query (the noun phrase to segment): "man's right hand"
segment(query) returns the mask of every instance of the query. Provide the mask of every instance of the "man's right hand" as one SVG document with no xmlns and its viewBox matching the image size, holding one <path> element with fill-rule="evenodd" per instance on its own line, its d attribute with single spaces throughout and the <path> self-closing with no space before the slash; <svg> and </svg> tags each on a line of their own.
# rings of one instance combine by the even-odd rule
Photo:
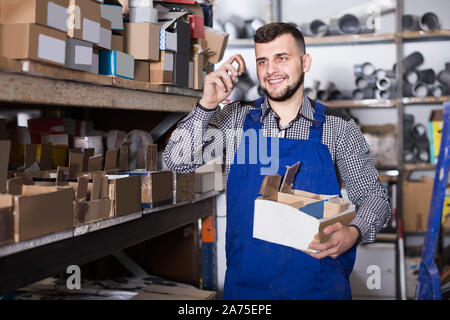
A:
<svg viewBox="0 0 450 320">
<path fill-rule="evenodd" d="M 201 106 L 207 109 L 213 110 L 218 106 L 220 102 L 226 99 L 231 93 L 234 87 L 234 84 L 240 75 L 240 74 L 237 70 L 232 64 L 234 62 L 237 55 L 234 55 L 226 61 L 216 70 L 207 75 L 206 75 L 204 84 L 203 95 L 199 102 Z"/>
</svg>

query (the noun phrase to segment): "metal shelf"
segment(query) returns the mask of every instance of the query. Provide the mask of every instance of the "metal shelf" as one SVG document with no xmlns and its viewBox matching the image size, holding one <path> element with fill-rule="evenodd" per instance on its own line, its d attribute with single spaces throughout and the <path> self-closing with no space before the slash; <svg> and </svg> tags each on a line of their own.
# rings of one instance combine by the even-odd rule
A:
<svg viewBox="0 0 450 320">
<path fill-rule="evenodd" d="M 165 206 L 149 212 L 138 212 L 120 217 L 107 219 L 77 227 L 73 230 L 69 230 L 22 242 L 0 247 L 0 295 L 10 291 L 66 270 L 69 265 L 75 264 L 79 265 L 87 263 L 171 231 L 204 218 L 210 216 L 214 208 L 214 197 L 220 192 L 213 192 L 197 197 L 194 201 Z"/>
<path fill-rule="evenodd" d="M 0 57 L 0 98 L 0 102 L 46 105 L 57 105 L 61 106 L 140 110 L 174 112 L 190 112 L 201 95 L 201 91 L 180 87 L 159 85 L 96 74 L 53 66 L 31 61 L 18 61 Z"/>
</svg>

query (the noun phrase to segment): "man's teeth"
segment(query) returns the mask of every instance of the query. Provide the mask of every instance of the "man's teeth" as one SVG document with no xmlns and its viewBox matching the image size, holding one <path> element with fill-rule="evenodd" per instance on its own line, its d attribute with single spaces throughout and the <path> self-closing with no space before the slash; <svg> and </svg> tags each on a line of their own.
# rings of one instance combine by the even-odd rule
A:
<svg viewBox="0 0 450 320">
<path fill-rule="evenodd" d="M 276 84 L 281 82 L 285 79 L 284 78 L 281 78 L 277 79 L 269 80 L 269 83 L 272 84 Z"/>
</svg>

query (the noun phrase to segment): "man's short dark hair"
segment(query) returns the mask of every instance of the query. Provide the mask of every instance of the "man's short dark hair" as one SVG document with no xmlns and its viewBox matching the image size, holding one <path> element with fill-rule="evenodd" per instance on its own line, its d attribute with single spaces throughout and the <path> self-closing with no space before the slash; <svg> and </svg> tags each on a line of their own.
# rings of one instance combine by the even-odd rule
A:
<svg viewBox="0 0 450 320">
<path fill-rule="evenodd" d="M 263 26 L 257 29 L 254 38 L 254 43 L 267 43 L 272 41 L 283 34 L 289 33 L 295 38 L 299 47 L 301 52 L 305 53 L 305 41 L 303 36 L 301 32 L 298 28 L 296 24 L 292 23 L 274 22 L 276 23 L 270 23 Z"/>
</svg>

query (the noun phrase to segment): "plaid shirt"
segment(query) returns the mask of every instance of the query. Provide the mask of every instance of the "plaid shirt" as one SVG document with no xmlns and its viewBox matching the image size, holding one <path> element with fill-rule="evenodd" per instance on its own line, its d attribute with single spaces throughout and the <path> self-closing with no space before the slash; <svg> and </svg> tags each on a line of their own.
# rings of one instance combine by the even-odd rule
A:
<svg viewBox="0 0 450 320">
<path fill-rule="evenodd" d="M 375 242 L 376 234 L 391 217 L 391 209 L 387 193 L 380 183 L 368 145 L 358 126 L 352 119 L 338 114 L 335 110 L 327 108 L 326 119 L 323 128 L 322 143 L 328 147 L 334 164 L 340 185 L 344 184 L 351 202 L 357 206 L 356 216 L 350 224 L 357 227 L 360 233 L 358 243 Z M 205 154 L 211 159 L 222 154 L 214 154 L 216 150 L 222 150 L 225 156 L 225 179 L 227 179 L 231 164 L 238 147 L 245 118 L 248 111 L 257 107 L 254 103 L 237 101 L 227 105 L 222 109 L 208 110 L 197 104 L 191 112 L 182 120 L 178 124 L 177 128 L 172 135 L 164 152 L 163 157 L 166 166 L 172 170 L 181 173 L 192 172 L 207 160 Z M 270 107 L 266 97 L 261 107 L 262 111 L 263 132 L 264 136 L 307 140 L 309 136 L 309 130 L 312 123 L 314 109 L 308 97 L 304 95 L 302 105 L 296 118 L 283 128 L 279 127 L 279 117 Z M 225 138 L 227 131 L 239 133 L 233 139 Z"/>
</svg>

